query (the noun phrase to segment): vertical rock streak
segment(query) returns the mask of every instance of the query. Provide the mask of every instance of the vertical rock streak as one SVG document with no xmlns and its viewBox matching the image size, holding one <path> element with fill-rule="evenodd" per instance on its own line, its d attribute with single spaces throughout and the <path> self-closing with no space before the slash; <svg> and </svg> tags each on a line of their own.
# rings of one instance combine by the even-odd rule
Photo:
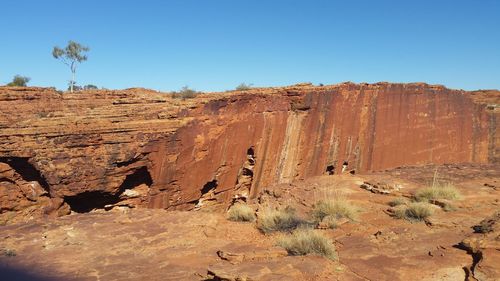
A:
<svg viewBox="0 0 500 281">
<path fill-rule="evenodd" d="M 499 131 L 497 125 L 499 91 L 464 92 L 423 84 L 344 84 L 319 88 L 307 85 L 255 90 L 241 93 L 219 94 L 182 102 L 144 90 L 113 91 L 63 95 L 47 89 L 33 88 L 0 88 L 0 160 L 21 157 L 36 167 L 51 198 L 72 198 L 72 206 L 80 194 L 105 195 L 112 198 L 104 202 L 122 202 L 120 187 L 127 177 L 139 170 L 152 178 L 140 192 L 127 191 L 127 195 L 139 193 L 142 199 L 127 200 L 138 206 L 173 209 L 192 209 L 203 194 L 216 204 L 226 204 L 245 189 L 250 197 L 256 196 L 263 187 L 327 173 L 364 172 L 413 165 L 467 162 L 498 162 Z M 13 178 L 0 181 L 0 195 L 11 192 Z M 253 164 L 249 164 L 248 148 L 254 149 Z M 215 182 L 206 193 L 203 188 L 208 182 Z"/>
</svg>

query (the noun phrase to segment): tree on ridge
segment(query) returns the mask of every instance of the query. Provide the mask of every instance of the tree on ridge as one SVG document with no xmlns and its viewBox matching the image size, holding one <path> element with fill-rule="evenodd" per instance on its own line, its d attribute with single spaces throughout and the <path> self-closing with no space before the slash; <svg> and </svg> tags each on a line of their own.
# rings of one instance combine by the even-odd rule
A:
<svg viewBox="0 0 500 281">
<path fill-rule="evenodd" d="M 63 49 L 56 46 L 53 49 L 52 53 L 53 57 L 62 61 L 66 65 L 70 68 L 72 75 L 70 82 L 70 91 L 73 92 L 75 83 L 76 85 L 76 70 L 78 63 L 80 63 L 87 60 L 87 56 L 82 53 L 87 52 L 91 49 L 76 42 L 70 40 L 67 46 Z"/>
</svg>

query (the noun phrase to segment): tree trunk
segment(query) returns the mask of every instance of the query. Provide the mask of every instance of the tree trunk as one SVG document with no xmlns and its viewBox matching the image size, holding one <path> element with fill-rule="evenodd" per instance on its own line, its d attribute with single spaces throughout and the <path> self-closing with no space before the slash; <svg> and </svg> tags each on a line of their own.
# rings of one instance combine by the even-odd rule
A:
<svg viewBox="0 0 500 281">
<path fill-rule="evenodd" d="M 70 92 L 73 93 L 73 87 L 75 83 L 75 71 L 72 70 L 72 79 L 70 83 Z"/>
</svg>

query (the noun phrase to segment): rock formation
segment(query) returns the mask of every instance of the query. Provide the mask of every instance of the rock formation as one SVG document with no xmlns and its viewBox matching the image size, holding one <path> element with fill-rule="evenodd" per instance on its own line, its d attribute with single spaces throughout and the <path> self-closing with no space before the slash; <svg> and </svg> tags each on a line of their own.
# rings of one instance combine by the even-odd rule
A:
<svg viewBox="0 0 500 281">
<path fill-rule="evenodd" d="M 96 208 L 119 206 L 182 209 L 202 208 L 216 204 L 224 206 L 238 198 L 255 197 L 263 187 L 324 174 L 361 173 L 411 165 L 472 162 L 477 163 L 496 163 L 500 161 L 498 119 L 500 115 L 500 91 L 479 91 L 469 92 L 420 83 L 408 84 L 362 84 L 344 83 L 321 87 L 304 84 L 278 88 L 257 88 L 252 90 L 205 94 L 193 99 L 182 100 L 150 90 L 130 89 L 121 91 L 95 90 L 69 94 L 46 88 L 28 88 L 0 87 L 0 212 L 3 220 L 8 220 L 18 213 L 31 207 L 29 214 L 63 215 L 69 211 L 86 212 Z"/>
</svg>

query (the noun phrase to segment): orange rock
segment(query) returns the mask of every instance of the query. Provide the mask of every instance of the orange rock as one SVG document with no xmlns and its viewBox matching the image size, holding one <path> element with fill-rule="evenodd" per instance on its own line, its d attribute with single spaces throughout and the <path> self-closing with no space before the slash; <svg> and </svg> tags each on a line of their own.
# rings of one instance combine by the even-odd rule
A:
<svg viewBox="0 0 500 281">
<path fill-rule="evenodd" d="M 40 183 L 53 198 L 63 198 L 75 212 L 83 212 L 115 205 L 122 200 L 130 200 L 134 206 L 173 209 L 193 209 L 204 195 L 210 193 L 210 199 L 223 206 L 236 197 L 255 197 L 264 186 L 330 173 L 374 171 L 408 165 L 473 162 L 478 163 L 498 162 L 498 107 L 492 105 L 500 103 L 500 91 L 481 91 L 469 92 L 420 83 L 406 84 L 377 83 L 373 84 L 344 83 L 320 88 L 307 84 L 278 88 L 256 88 L 248 91 L 204 94 L 194 99 L 180 100 L 150 90 L 134 88 L 120 91 L 96 90 L 73 93 L 60 93 L 50 88 L 28 88 L 0 87 L 0 163 L 16 162 L 15 173 Z M 141 186 L 140 198 L 123 199 L 124 190 L 134 190 Z M 14 192 L 0 193 L 0 204 L 11 204 Z M 4 191 L 8 183 L 1 181 Z M 148 192 L 142 191 L 145 184 Z"/>
</svg>

